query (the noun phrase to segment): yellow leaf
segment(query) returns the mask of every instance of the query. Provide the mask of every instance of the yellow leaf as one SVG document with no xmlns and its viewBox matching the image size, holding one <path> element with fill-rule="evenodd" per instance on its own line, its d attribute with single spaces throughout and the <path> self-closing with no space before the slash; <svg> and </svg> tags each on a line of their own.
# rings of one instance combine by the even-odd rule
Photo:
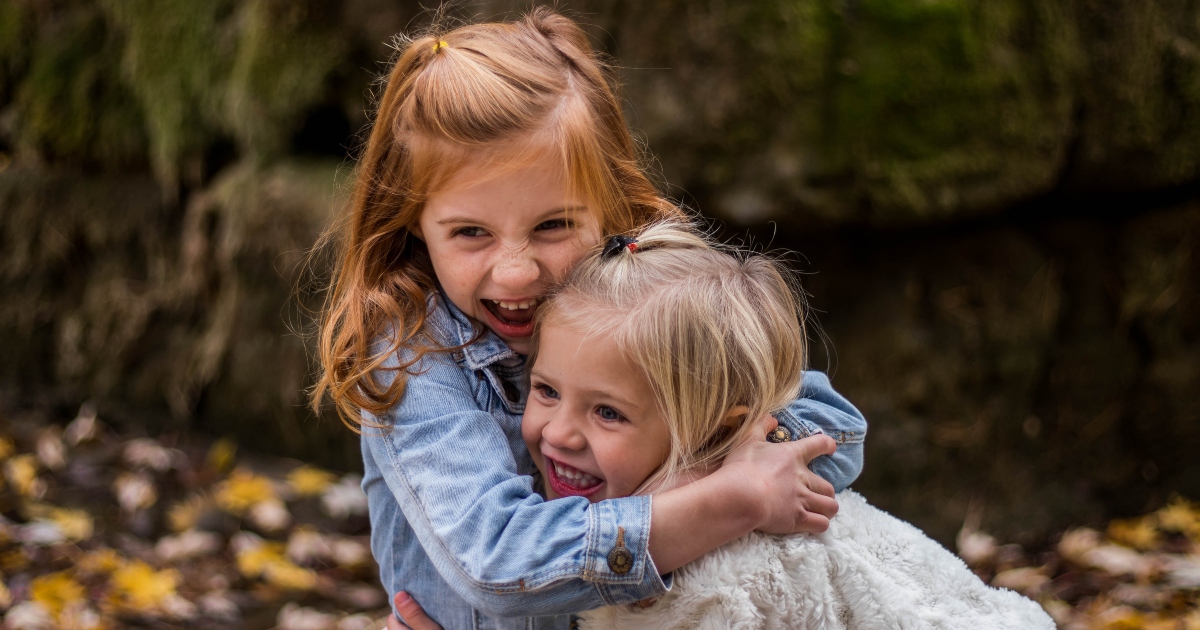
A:
<svg viewBox="0 0 1200 630">
<path fill-rule="evenodd" d="M 231 438 L 223 438 L 213 443 L 208 452 L 207 459 L 209 466 L 220 473 L 224 473 L 232 467 L 236 458 L 237 445 Z"/>
<path fill-rule="evenodd" d="M 256 503 L 275 498 L 275 494 L 271 482 L 267 478 L 242 470 L 235 470 L 228 479 L 217 486 L 216 493 L 216 502 L 222 509 L 239 516 Z"/>
<path fill-rule="evenodd" d="M 200 495 L 194 495 L 173 505 L 168 511 L 168 521 L 172 531 L 181 532 L 193 528 L 210 506 L 209 500 L 205 497 Z"/>
<path fill-rule="evenodd" d="M 103 548 L 92 551 L 86 552 L 76 565 L 79 570 L 86 574 L 111 574 L 124 565 L 124 560 L 116 550 L 108 548 Z"/>
<path fill-rule="evenodd" d="M 328 471 L 309 466 L 302 466 L 292 471 L 288 476 L 288 482 L 292 490 L 300 497 L 318 496 L 335 481 L 336 475 Z"/>
<path fill-rule="evenodd" d="M 236 558 L 239 571 L 248 578 L 256 578 L 263 575 L 268 565 L 278 562 L 283 561 L 285 548 L 282 543 L 272 542 L 264 542 L 264 543 L 248 547 L 237 552 Z"/>
<path fill-rule="evenodd" d="M 0 460 L 6 459 L 15 453 L 15 446 L 12 440 L 6 436 L 0 436 Z"/>
<path fill-rule="evenodd" d="M 39 576 L 31 581 L 28 599 L 41 605 L 57 620 L 64 608 L 69 604 L 84 600 L 85 591 L 82 585 L 72 578 L 67 570 Z"/>
<path fill-rule="evenodd" d="M 50 515 L 50 520 L 56 524 L 68 540 L 79 542 L 89 539 L 93 536 L 94 525 L 92 517 L 84 510 L 61 508 L 53 508 Z"/>
<path fill-rule="evenodd" d="M 138 560 L 134 560 L 114 572 L 112 580 L 113 586 L 124 605 L 136 611 L 147 612 L 155 610 L 170 597 L 175 595 L 178 578 L 178 573 L 170 569 L 155 571 L 150 565 Z"/>
<path fill-rule="evenodd" d="M 17 493 L 25 497 L 32 497 L 36 494 L 37 468 L 36 457 L 30 453 L 13 457 L 5 462 L 4 473 L 9 483 Z"/>
<path fill-rule="evenodd" d="M 1200 535 L 1200 512 L 1191 505 L 1189 501 L 1180 497 L 1175 497 L 1168 505 L 1156 512 L 1161 529 L 1191 535 Z"/>
<path fill-rule="evenodd" d="M 1140 550 L 1144 551 L 1156 548 L 1160 542 L 1158 532 L 1151 517 L 1142 517 L 1142 518 L 1112 521 L 1107 528 L 1106 534 L 1109 539 L 1117 543 Z"/>
<path fill-rule="evenodd" d="M 315 572 L 309 569 L 303 568 L 286 560 L 281 559 L 270 563 L 264 569 L 263 578 L 270 584 L 283 589 L 292 590 L 309 590 L 316 586 L 317 576 Z"/>
</svg>

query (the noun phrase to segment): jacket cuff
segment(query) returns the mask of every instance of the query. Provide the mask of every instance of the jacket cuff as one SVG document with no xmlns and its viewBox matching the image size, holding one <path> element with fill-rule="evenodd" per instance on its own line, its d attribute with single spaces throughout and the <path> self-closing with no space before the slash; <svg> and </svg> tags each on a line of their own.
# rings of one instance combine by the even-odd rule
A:
<svg viewBox="0 0 1200 630">
<path fill-rule="evenodd" d="M 631 603 L 662 594 L 668 590 L 670 579 L 661 577 L 650 556 L 648 547 L 651 515 L 651 496 L 634 496 L 592 503 L 589 510 L 589 527 L 583 578 L 593 582 L 604 601 L 610 605 Z"/>
</svg>

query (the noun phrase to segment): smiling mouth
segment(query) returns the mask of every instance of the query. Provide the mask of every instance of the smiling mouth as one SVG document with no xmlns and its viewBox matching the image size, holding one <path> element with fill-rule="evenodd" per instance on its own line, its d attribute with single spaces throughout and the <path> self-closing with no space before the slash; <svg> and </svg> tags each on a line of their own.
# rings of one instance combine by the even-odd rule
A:
<svg viewBox="0 0 1200 630">
<path fill-rule="evenodd" d="M 552 489 L 560 496 L 588 496 L 598 491 L 605 484 L 604 480 L 570 466 L 554 460 L 545 456 L 548 482 Z"/>
<path fill-rule="evenodd" d="M 512 338 L 518 338 L 527 337 L 532 335 L 535 312 L 540 299 L 534 298 L 513 302 L 489 299 L 481 299 L 480 301 L 489 317 L 487 322 L 488 326 L 505 337 Z"/>
</svg>

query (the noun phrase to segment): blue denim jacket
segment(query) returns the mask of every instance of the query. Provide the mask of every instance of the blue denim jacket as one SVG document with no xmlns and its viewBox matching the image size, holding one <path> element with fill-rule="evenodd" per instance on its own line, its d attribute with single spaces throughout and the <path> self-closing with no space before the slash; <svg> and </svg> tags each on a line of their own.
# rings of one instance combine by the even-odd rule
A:
<svg viewBox="0 0 1200 630">
<path fill-rule="evenodd" d="M 411 370 L 402 401 L 380 418 L 364 412 L 365 422 L 385 425 L 384 429 L 364 427 L 361 443 L 365 472 L 363 484 L 369 503 L 372 548 L 388 596 L 407 590 L 443 628 L 567 629 L 572 613 L 612 604 L 631 603 L 667 591 L 671 577 L 661 578 L 648 553 L 651 496 L 636 496 L 591 503 L 581 496 L 546 501 L 533 489 L 534 466 L 521 436 L 520 424 L 527 392 L 521 359 L 489 330 L 482 338 L 454 353 L 430 353 Z M 797 438 L 825 432 L 840 444 L 835 455 L 814 459 L 811 468 L 840 490 L 849 485 L 861 471 L 866 421 L 853 406 L 835 392 L 822 372 L 805 372 L 801 397 L 776 416 Z M 466 344 L 475 334 L 470 321 L 442 295 L 432 299 L 428 333 L 433 342 L 448 347 Z M 624 528 L 624 544 L 633 554 L 633 568 L 621 575 L 610 570 L 606 557 L 616 544 L 618 528 Z M 381 370 L 380 379 L 393 379 L 393 372 Z"/>
</svg>

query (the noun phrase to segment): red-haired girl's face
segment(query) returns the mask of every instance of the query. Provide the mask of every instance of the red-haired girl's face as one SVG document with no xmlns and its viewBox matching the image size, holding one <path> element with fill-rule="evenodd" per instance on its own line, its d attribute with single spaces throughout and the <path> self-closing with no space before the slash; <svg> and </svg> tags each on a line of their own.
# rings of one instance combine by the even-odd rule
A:
<svg viewBox="0 0 1200 630">
<path fill-rule="evenodd" d="M 485 324 L 518 353 L 528 354 L 535 306 L 552 286 L 602 238 L 599 222 L 582 201 L 568 192 L 564 165 L 551 153 L 547 153 L 496 169 L 497 159 L 483 160 L 460 168 L 443 189 L 429 196 L 414 232 L 427 246 L 438 281 L 450 300 L 463 312 Z"/>
</svg>

